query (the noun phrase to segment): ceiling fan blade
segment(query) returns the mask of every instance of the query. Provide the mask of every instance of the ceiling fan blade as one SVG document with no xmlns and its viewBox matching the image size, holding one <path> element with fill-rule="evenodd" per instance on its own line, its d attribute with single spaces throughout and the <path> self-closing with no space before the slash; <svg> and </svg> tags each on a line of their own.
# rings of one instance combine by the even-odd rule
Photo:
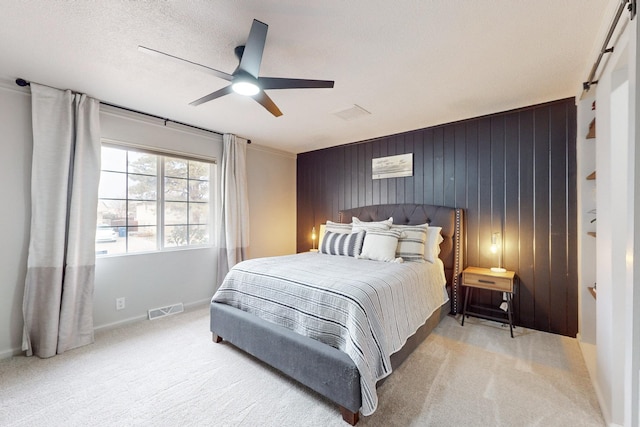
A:
<svg viewBox="0 0 640 427">
<path fill-rule="evenodd" d="M 276 105 L 271 99 L 264 91 L 260 91 L 259 93 L 253 96 L 253 98 L 272 114 L 276 117 L 282 116 L 282 113 Z"/>
<path fill-rule="evenodd" d="M 334 81 L 324 80 L 293 79 L 286 78 L 259 77 L 258 83 L 262 89 L 284 89 L 307 88 L 334 88 Z"/>
<path fill-rule="evenodd" d="M 265 44 L 268 27 L 268 25 L 259 21 L 254 19 L 242 56 L 238 69 L 243 71 L 251 75 L 255 78 L 258 78 L 259 71 Z"/>
<path fill-rule="evenodd" d="M 212 93 L 194 101 L 189 104 L 189 105 L 196 106 L 223 96 L 233 92 L 233 91 L 230 85 L 229 85 Z"/>
<path fill-rule="evenodd" d="M 197 63 L 181 58 L 172 55 L 139 45 L 138 50 L 152 56 L 159 57 L 167 58 L 174 61 L 182 63 L 186 63 L 196 67 L 200 70 L 225 80 L 230 81 L 233 79 L 233 75 L 211 68 L 201 64 Z"/>
</svg>

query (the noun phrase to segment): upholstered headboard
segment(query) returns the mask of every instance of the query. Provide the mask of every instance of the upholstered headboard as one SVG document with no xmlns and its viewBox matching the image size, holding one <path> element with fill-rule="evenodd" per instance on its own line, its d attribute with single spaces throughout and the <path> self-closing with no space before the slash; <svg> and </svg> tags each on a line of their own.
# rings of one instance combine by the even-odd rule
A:
<svg viewBox="0 0 640 427">
<path fill-rule="evenodd" d="M 408 204 L 388 204 L 386 205 L 375 205 L 359 207 L 345 210 L 339 212 L 339 222 L 349 223 L 354 216 L 363 221 L 378 221 L 393 217 L 393 223 L 403 225 L 414 225 L 427 223 L 432 226 L 442 227 L 441 233 L 444 240 L 440 245 L 441 251 L 439 257 L 444 263 L 447 286 L 451 301 L 451 313 L 461 312 L 461 292 L 459 284 L 460 277 L 463 267 L 464 230 L 463 209 L 432 205 Z"/>
</svg>

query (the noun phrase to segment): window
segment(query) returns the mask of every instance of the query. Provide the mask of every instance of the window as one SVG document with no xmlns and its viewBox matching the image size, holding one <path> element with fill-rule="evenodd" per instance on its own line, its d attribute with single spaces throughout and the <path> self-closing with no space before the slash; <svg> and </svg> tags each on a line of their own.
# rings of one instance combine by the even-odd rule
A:
<svg viewBox="0 0 640 427">
<path fill-rule="evenodd" d="M 96 253 L 100 255 L 156 251 L 171 248 L 210 245 L 212 216 L 210 189 L 212 162 L 170 156 L 149 152 L 103 145 L 96 237 Z"/>
</svg>

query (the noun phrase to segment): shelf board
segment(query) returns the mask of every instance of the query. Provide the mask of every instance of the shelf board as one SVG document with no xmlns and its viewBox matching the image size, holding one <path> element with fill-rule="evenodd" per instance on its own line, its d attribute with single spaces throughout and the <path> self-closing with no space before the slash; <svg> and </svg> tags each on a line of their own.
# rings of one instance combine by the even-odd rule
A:
<svg viewBox="0 0 640 427">
<path fill-rule="evenodd" d="M 587 288 L 590 293 L 593 297 L 595 299 L 597 299 L 597 292 L 595 288 L 593 287 L 589 287 Z"/>
<path fill-rule="evenodd" d="M 586 177 L 587 180 L 595 180 L 596 178 L 596 171 L 593 172 Z"/>
<path fill-rule="evenodd" d="M 596 136 L 596 128 L 595 117 L 591 122 L 589 126 L 589 130 L 587 136 L 586 134 L 586 139 L 594 139 Z"/>
<path fill-rule="evenodd" d="M 588 235 L 594 237 L 596 237 L 596 232 L 587 232 Z"/>
</svg>

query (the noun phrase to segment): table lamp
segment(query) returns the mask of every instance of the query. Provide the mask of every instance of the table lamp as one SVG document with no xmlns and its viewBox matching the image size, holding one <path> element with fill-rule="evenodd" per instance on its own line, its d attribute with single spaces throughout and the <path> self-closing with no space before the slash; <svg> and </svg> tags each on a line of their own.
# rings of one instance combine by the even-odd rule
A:
<svg viewBox="0 0 640 427">
<path fill-rule="evenodd" d="M 498 267 L 491 267 L 491 271 L 499 273 L 503 273 L 507 270 L 501 266 L 501 252 L 502 254 L 501 245 L 500 232 L 496 232 L 492 233 L 491 242 L 491 252 L 495 254 L 496 252 L 498 255 Z"/>
</svg>

